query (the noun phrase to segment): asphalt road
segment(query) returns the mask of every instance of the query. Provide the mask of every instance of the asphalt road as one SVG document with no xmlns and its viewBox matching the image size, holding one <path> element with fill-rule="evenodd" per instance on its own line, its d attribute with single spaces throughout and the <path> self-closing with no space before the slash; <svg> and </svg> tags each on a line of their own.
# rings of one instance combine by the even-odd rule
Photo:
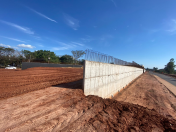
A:
<svg viewBox="0 0 176 132">
<path fill-rule="evenodd" d="M 176 79 L 172 77 L 171 77 L 161 74 L 149 71 L 151 72 L 148 73 L 153 74 L 161 78 L 175 86 L 176 86 Z"/>
</svg>

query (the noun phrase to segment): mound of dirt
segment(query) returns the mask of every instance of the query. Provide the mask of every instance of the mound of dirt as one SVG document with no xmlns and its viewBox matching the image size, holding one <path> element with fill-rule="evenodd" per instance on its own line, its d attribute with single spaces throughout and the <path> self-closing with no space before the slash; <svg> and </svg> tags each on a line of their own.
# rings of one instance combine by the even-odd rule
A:
<svg viewBox="0 0 176 132">
<path fill-rule="evenodd" d="M 124 132 L 133 132 L 138 131 L 142 132 L 161 131 L 176 131 L 176 120 L 167 118 L 161 115 L 154 110 L 149 109 L 138 105 L 122 102 L 111 99 L 105 99 L 91 95 L 86 97 L 81 89 L 74 89 L 54 87 L 43 89 L 18 96 L 2 100 L 0 100 L 0 131 L 11 131 L 24 132 L 28 131 L 33 132 L 46 132 L 50 131 L 55 132 L 61 131 L 62 132 L 74 131 L 79 132 L 90 132 L 94 131 L 103 132 L 115 131 Z"/>
<path fill-rule="evenodd" d="M 171 119 L 176 119 L 176 99 L 174 95 L 161 83 L 153 76 L 147 72 L 141 76 L 134 82 L 128 87 L 118 94 L 117 97 L 113 98 L 116 99 L 118 101 L 129 102 L 127 103 L 137 104 L 141 106 L 146 107 L 150 109 L 154 109 L 159 113 L 164 116 Z"/>
<path fill-rule="evenodd" d="M 79 131 L 97 131 L 101 132 L 106 131 L 117 131 L 121 132 L 128 131 L 143 131 L 147 132 L 154 131 L 176 131 L 176 120 L 172 119 L 165 118 L 165 117 L 157 113 L 154 109 L 150 110 L 144 107 L 138 105 L 122 102 L 110 99 L 103 99 L 99 97 L 95 96 L 88 96 L 84 99 L 87 100 L 87 104 L 91 104 L 88 108 L 83 110 L 84 112 L 85 110 L 84 118 L 80 121 L 78 120 L 63 129 L 63 131 L 68 131 L 75 130 L 80 127 Z"/>
</svg>

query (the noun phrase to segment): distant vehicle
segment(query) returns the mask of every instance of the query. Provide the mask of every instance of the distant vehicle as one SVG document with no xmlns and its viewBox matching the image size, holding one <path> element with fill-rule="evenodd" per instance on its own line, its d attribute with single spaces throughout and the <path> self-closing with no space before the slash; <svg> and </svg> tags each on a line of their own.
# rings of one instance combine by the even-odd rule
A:
<svg viewBox="0 0 176 132">
<path fill-rule="evenodd" d="M 18 69 L 16 67 L 12 66 L 7 66 L 9 67 L 5 67 L 5 69 Z"/>
</svg>

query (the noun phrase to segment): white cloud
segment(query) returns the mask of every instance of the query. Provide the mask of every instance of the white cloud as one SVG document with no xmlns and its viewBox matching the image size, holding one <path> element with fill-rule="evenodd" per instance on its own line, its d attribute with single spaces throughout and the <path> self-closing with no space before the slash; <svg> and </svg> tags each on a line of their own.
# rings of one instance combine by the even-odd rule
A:
<svg viewBox="0 0 176 132">
<path fill-rule="evenodd" d="M 0 20 L 0 22 L 4 23 L 15 28 L 16 28 L 21 31 L 28 34 L 34 34 L 34 32 L 30 30 L 30 28 L 20 26 L 16 24 L 4 21 Z"/>
<path fill-rule="evenodd" d="M 69 48 L 67 47 L 58 47 L 60 48 L 54 47 L 53 50 L 67 50 Z"/>
<path fill-rule="evenodd" d="M 18 47 L 13 47 L 9 45 L 6 45 L 1 43 L 0 46 L 5 47 L 11 48 L 18 49 Z"/>
<path fill-rule="evenodd" d="M 85 45 L 77 42 L 73 42 L 71 43 L 76 44 L 80 46 L 84 46 Z"/>
<path fill-rule="evenodd" d="M 72 49 L 76 47 L 81 47 L 79 46 L 83 47 L 84 45 L 84 44 L 76 42 L 72 42 L 66 43 L 58 41 L 54 41 L 61 45 L 61 47 L 55 47 L 51 49 L 54 50 L 63 50 Z"/>
<path fill-rule="evenodd" d="M 28 8 L 32 11 L 39 15 L 40 16 L 45 18 L 56 23 L 58 22 L 54 20 L 39 12 L 38 12 L 35 10 L 31 8 L 27 7 Z"/>
<path fill-rule="evenodd" d="M 2 36 L 0 36 L 1 37 L 5 38 L 16 41 L 21 42 L 26 42 L 18 39 L 8 37 Z"/>
<path fill-rule="evenodd" d="M 114 0 L 111 0 L 115 6 L 116 8 L 117 6 Z"/>
<path fill-rule="evenodd" d="M 60 41 L 56 41 L 58 44 L 66 46 L 70 46 L 70 45 Z"/>
<path fill-rule="evenodd" d="M 28 48 L 32 48 L 30 49 L 34 48 L 35 48 L 35 47 L 31 45 L 20 44 L 16 46 L 19 46 L 17 47 Z"/>
<path fill-rule="evenodd" d="M 66 43 L 58 41 L 55 42 L 60 43 L 58 44 L 62 45 L 62 47 L 56 48 L 53 49 L 56 50 L 64 50 L 74 48 L 74 45 L 70 44 L 71 43 L 66 44 Z"/>
<path fill-rule="evenodd" d="M 0 44 L 0 46 L 11 48 L 11 46 L 10 45 Z"/>
<path fill-rule="evenodd" d="M 67 25 L 71 27 L 72 29 L 77 30 L 79 26 L 79 20 L 76 19 L 72 17 L 67 14 L 64 13 L 64 17 Z"/>
</svg>

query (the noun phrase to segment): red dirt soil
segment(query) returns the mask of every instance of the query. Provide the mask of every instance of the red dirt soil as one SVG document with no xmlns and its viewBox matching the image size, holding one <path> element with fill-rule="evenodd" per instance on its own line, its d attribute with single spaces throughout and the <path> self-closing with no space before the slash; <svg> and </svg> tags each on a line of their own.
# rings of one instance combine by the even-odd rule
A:
<svg viewBox="0 0 176 132">
<path fill-rule="evenodd" d="M 77 81 L 77 83 L 75 82 L 68 84 L 51 87 L 34 91 L 21 95 L 5 99 L 0 100 L 0 131 L 21 132 L 33 131 L 34 132 L 56 132 L 60 131 L 64 132 L 71 131 L 81 132 L 92 131 L 105 132 L 109 131 L 114 132 L 118 131 L 121 132 L 149 132 L 176 131 L 176 120 L 171 118 L 170 119 L 160 114 L 154 109 L 149 109 L 135 104 L 113 100 L 114 99 L 103 99 L 99 97 L 90 95 L 91 96 L 85 96 L 82 90 L 80 89 L 81 85 L 80 86 L 81 81 Z M 136 81 L 133 84 L 139 83 L 138 80 L 145 82 L 149 85 L 147 78 L 148 74 L 144 74 Z M 138 88 L 143 88 L 140 84 Z M 153 94 L 153 91 L 151 94 L 149 91 L 149 95 Z M 61 86 L 66 87 L 61 89 Z M 152 85 L 154 88 L 155 86 L 153 83 Z M 147 98 L 151 98 L 150 96 Z"/>
<path fill-rule="evenodd" d="M 171 119 L 176 119 L 176 97 L 161 83 L 152 75 L 147 72 L 140 77 L 133 83 L 128 87 L 125 89 L 114 98 L 115 99 L 118 101 L 122 101 L 126 102 L 140 105 L 146 107 L 150 109 L 154 109 L 159 113 L 164 116 Z"/>
<path fill-rule="evenodd" d="M 110 99 L 103 99 L 99 97 L 95 96 L 84 96 L 82 89 L 73 89 L 54 87 L 43 89 L 14 97 L 2 100 L 0 100 L 0 131 L 21 132 L 25 132 L 29 131 L 36 132 L 54 132 L 63 131 L 61 132 L 74 131 L 80 132 L 93 131 L 103 132 L 107 131 L 132 132 L 139 131 L 143 132 L 160 131 L 176 131 L 176 120 L 167 118 L 161 115 L 154 110 L 150 110 L 144 107 L 137 105 L 118 101 Z"/>
<path fill-rule="evenodd" d="M 79 68 L 47 68 L 40 67 L 36 68 L 31 68 L 24 70 L 12 70 L 0 69 L 0 99 L 6 98 L 18 95 L 45 88 L 55 85 L 76 81 L 82 79 L 83 79 L 83 69 Z"/>
</svg>

